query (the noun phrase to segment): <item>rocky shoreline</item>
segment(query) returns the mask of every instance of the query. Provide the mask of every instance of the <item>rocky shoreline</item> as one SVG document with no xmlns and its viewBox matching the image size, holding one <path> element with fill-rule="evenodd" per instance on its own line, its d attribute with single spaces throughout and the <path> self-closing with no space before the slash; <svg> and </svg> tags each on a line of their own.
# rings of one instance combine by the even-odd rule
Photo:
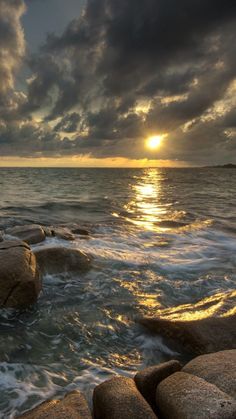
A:
<svg viewBox="0 0 236 419">
<path fill-rule="evenodd" d="M 234 419 L 236 415 L 236 349 L 205 355 L 199 356 L 188 363 L 182 368 L 179 362 L 175 360 L 151 367 L 137 373 L 134 378 L 116 377 L 104 382 L 96 387 L 93 394 L 93 405 L 91 412 L 83 394 L 77 390 L 68 394 L 61 400 L 51 400 L 43 403 L 31 411 L 17 417 L 23 419 L 45 419 L 49 418 L 60 419 L 114 419 L 153 419 L 157 418 L 172 419 Z"/>
<path fill-rule="evenodd" d="M 42 278 L 44 274 L 56 274 L 68 272 L 79 272 L 89 270 L 91 263 L 91 258 L 79 250 L 60 246 L 55 246 L 43 247 L 33 251 L 30 246 L 42 243 L 48 237 L 57 237 L 64 240 L 74 240 L 75 237 L 73 231 L 82 236 L 86 236 L 89 234 L 87 230 L 80 228 L 75 224 L 71 230 L 65 227 L 45 227 L 38 225 L 27 225 L 10 228 L 5 231 L 0 233 L 0 307 L 19 309 L 23 309 L 28 307 L 35 303 L 42 288 Z"/>
<path fill-rule="evenodd" d="M 172 344 L 180 344 L 190 355 L 193 360 L 183 366 L 176 360 L 148 368 L 136 374 L 134 378 L 115 377 L 97 386 L 94 391 L 93 400 L 93 413 L 91 413 L 84 396 L 78 391 L 71 392 L 62 400 L 49 400 L 20 417 L 36 419 L 56 418 L 83 418 L 108 419 L 165 418 L 169 419 L 236 418 L 236 290 L 223 294 L 216 294 L 195 304 L 176 307 L 170 314 L 166 308 L 154 318 L 141 318 L 136 321 L 152 333 L 165 337 Z M 76 237 L 85 238 L 89 237 L 89 231 L 78 225 L 74 224 L 69 226 L 49 226 L 33 225 L 17 226 L 0 233 L 0 307 L 23 310 L 36 302 L 43 286 L 42 279 L 45 274 L 58 274 L 82 272 L 89 270 L 93 262 L 91 257 L 76 248 L 52 244 L 34 247 L 50 237 L 57 237 L 62 240 L 73 241 Z"/>
</svg>

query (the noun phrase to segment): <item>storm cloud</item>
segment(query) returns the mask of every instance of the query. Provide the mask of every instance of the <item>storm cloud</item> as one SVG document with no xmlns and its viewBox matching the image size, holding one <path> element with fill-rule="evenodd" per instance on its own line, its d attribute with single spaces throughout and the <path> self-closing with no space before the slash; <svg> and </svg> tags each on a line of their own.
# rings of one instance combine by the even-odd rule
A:
<svg viewBox="0 0 236 419">
<path fill-rule="evenodd" d="M 0 118 L 0 153 L 7 155 L 41 156 L 88 155 L 99 158 L 105 157 L 154 158 L 144 146 L 144 138 L 149 135 L 167 133 L 167 137 L 156 158 L 163 160 L 183 160 L 190 164 L 223 163 L 229 161 L 236 149 L 235 112 L 236 68 L 235 47 L 236 1 L 188 0 L 129 0 L 87 0 L 83 13 L 69 24 L 61 35 L 49 34 L 40 49 L 33 54 L 25 53 L 24 31 L 19 21 L 26 8 L 23 1 L 0 1 L 0 103 L 4 104 Z M 29 75 L 23 89 L 15 89 L 14 78 L 23 58 Z"/>
</svg>

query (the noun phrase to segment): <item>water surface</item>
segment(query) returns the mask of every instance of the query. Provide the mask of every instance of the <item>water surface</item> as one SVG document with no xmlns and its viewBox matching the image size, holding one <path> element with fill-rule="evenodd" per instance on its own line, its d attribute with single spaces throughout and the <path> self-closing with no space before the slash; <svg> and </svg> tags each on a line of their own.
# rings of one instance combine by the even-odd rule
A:
<svg viewBox="0 0 236 419">
<path fill-rule="evenodd" d="M 236 170 L 232 169 L 0 169 L 1 204 L 0 209 L 0 228 L 27 223 L 39 223 L 45 225 L 79 223 L 92 231 L 89 239 L 76 238 L 75 242 L 66 242 L 55 239 L 47 239 L 41 246 L 60 245 L 76 247 L 92 255 L 93 259 L 92 269 L 86 274 L 71 276 L 45 276 L 43 291 L 36 306 L 30 310 L 16 315 L 5 310 L 0 311 L 0 390 L 0 409 L 2 417 L 11 418 L 47 398 L 53 396 L 59 397 L 69 390 L 78 388 L 84 391 L 89 399 L 93 386 L 114 374 L 133 375 L 138 368 L 175 357 L 183 357 L 178 348 L 170 348 L 158 337 L 151 337 L 134 322 L 136 318 L 143 315 L 154 315 L 169 307 L 192 303 L 214 294 L 235 288 L 236 270 Z"/>
</svg>

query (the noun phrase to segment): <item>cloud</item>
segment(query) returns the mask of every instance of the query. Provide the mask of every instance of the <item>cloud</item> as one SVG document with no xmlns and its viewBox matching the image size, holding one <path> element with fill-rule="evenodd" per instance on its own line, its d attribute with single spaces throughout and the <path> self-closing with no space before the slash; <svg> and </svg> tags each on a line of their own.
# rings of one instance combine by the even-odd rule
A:
<svg viewBox="0 0 236 419">
<path fill-rule="evenodd" d="M 7 106 L 12 107 L 13 106 L 11 94 L 14 87 L 14 77 L 21 64 L 25 51 L 25 45 L 24 34 L 20 23 L 20 19 L 25 10 L 24 2 L 20 0 L 0 0 L 0 119 L 3 112 L 5 113 Z"/>
<path fill-rule="evenodd" d="M 70 114 L 68 114 L 63 118 L 61 119 L 59 123 L 55 126 L 54 131 L 59 132 L 73 133 L 77 131 L 79 122 L 80 120 L 80 116 L 78 113 L 74 112 Z"/>
<path fill-rule="evenodd" d="M 25 44 L 23 31 L 20 24 L 20 19 L 25 10 L 24 2 L 20 0 L 16 1 L 10 0 L 1 0 L 0 3 L 0 76 L 1 80 L 0 89 L 1 94 L 5 94 L 7 90 L 14 86 L 14 75 L 20 64 L 25 51 Z"/>
<path fill-rule="evenodd" d="M 230 159 L 235 145 L 234 81 L 236 69 L 234 40 L 236 15 L 236 1 L 170 0 L 129 0 L 88 0 L 82 15 L 71 22 L 61 36 L 50 34 L 38 52 L 26 58 L 31 74 L 27 83 L 27 91 L 15 94 L 13 103 L 0 129 L 0 152 L 13 154 L 17 149 L 20 154 L 64 155 L 88 154 L 101 158 L 106 157 L 151 158 L 151 153 L 143 146 L 145 135 L 167 132 L 168 136 L 159 152 L 158 159 L 178 159 L 201 164 L 207 159 L 212 162 Z M 0 80 L 4 80 L 2 96 L 6 99 L 6 91 L 14 87 L 14 75 L 23 57 L 25 48 L 20 19 L 24 10 L 24 1 L 0 1 L 0 35 L 3 31 L 9 60 L 0 61 Z M 6 131 L 6 118 L 13 121 Z M 23 139 L 20 146 L 16 131 Z M 19 146 L 13 148 L 14 140 Z M 7 76 L 2 73 L 5 67 Z M 41 121 L 37 122 L 38 113 Z"/>
</svg>

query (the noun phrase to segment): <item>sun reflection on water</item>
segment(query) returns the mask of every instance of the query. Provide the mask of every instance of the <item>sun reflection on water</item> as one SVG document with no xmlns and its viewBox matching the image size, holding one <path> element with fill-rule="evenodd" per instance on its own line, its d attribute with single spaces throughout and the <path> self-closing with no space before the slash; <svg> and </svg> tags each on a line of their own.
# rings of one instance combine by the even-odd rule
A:
<svg viewBox="0 0 236 419">
<path fill-rule="evenodd" d="M 161 221 L 167 212 L 167 208 L 161 203 L 163 174 L 157 169 L 147 169 L 142 177 L 138 179 L 138 182 L 132 186 L 133 198 L 126 206 L 125 204 L 125 209 L 131 216 L 126 217 L 127 220 L 139 226 L 152 230 L 156 228 L 155 223 Z"/>
</svg>

